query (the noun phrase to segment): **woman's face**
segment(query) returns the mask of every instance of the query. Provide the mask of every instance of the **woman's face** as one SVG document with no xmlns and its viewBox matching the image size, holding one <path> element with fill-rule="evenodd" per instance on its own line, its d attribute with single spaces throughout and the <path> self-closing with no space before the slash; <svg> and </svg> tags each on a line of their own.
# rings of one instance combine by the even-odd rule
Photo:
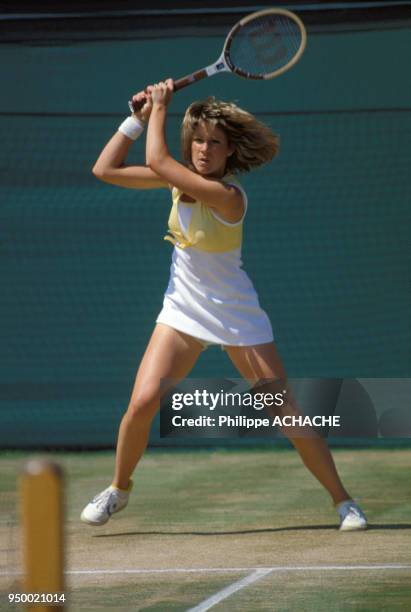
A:
<svg viewBox="0 0 411 612">
<path fill-rule="evenodd" d="M 200 122 L 194 131 L 191 146 L 191 157 L 192 163 L 196 171 L 201 175 L 221 178 L 225 173 L 227 159 L 234 151 L 234 147 L 229 144 L 227 137 L 224 131 L 218 126 L 214 127 L 206 122 Z"/>
</svg>

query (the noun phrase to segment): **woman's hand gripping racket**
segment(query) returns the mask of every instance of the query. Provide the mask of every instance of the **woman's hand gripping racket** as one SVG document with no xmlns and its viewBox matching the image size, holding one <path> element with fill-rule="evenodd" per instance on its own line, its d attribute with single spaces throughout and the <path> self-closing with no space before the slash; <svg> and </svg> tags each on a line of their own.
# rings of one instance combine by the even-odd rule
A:
<svg viewBox="0 0 411 612">
<path fill-rule="evenodd" d="M 255 12 L 243 18 L 231 29 L 226 38 L 221 56 L 216 62 L 200 70 L 174 81 L 174 91 L 181 89 L 197 81 L 221 72 L 231 72 L 244 78 L 261 80 L 274 78 L 288 70 L 299 60 L 305 49 L 307 37 L 304 25 L 299 17 L 288 10 L 276 8 Z M 130 111 L 135 112 L 140 110 L 144 104 L 145 100 L 134 100 L 129 102 Z"/>
</svg>

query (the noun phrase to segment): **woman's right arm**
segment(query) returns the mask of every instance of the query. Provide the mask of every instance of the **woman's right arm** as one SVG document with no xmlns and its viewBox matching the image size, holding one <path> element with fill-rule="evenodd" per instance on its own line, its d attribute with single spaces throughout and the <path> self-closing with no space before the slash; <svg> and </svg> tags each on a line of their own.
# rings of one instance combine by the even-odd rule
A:
<svg viewBox="0 0 411 612">
<path fill-rule="evenodd" d="M 134 141 L 123 133 L 119 131 L 117 131 L 103 149 L 94 166 L 92 172 L 99 180 L 126 188 L 147 189 L 163 187 L 169 188 L 169 184 L 148 166 L 128 166 L 124 164 L 130 148 Z M 144 122 L 150 115 L 152 106 L 151 97 L 147 96 L 145 92 L 140 92 L 133 97 L 134 100 L 138 100 L 144 96 L 147 100 L 140 112 L 138 118 Z"/>
</svg>

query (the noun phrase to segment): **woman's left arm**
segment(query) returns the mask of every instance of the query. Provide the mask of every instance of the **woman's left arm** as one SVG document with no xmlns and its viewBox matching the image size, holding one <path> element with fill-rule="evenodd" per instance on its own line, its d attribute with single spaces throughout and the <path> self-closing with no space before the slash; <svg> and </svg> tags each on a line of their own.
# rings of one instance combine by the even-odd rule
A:
<svg viewBox="0 0 411 612">
<path fill-rule="evenodd" d="M 235 187 L 225 184 L 217 179 L 207 179 L 189 169 L 173 158 L 169 152 L 166 141 L 165 132 L 167 108 L 172 96 L 173 81 L 169 79 L 164 83 L 155 84 L 152 91 L 153 106 L 149 121 L 146 144 L 146 162 L 151 168 L 155 172 L 166 181 L 186 194 L 223 214 L 232 217 L 241 216 L 244 204 L 242 195 Z"/>
</svg>

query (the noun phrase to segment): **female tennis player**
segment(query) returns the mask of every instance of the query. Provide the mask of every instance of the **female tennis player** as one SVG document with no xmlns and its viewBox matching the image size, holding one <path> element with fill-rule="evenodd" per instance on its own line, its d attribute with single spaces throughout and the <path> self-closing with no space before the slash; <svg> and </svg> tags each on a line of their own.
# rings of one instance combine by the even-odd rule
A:
<svg viewBox="0 0 411 612">
<path fill-rule="evenodd" d="M 95 176 L 106 182 L 127 188 L 148 189 L 161 187 L 170 189 L 173 203 L 169 220 L 169 238 L 174 244 L 170 281 L 164 297 L 164 304 L 138 370 L 129 405 L 119 428 L 114 479 L 111 485 L 95 497 L 82 511 L 81 520 L 90 525 L 102 525 L 127 505 L 132 485 L 131 476 L 147 445 L 151 422 L 160 405 L 160 379 L 182 380 L 191 371 L 203 349 L 210 344 L 221 344 L 240 373 L 248 382 L 272 381 L 271 389 L 284 389 L 286 374 L 274 342 L 270 321 L 260 306 L 254 287 L 241 265 L 240 255 L 243 223 L 247 207 L 247 195 L 234 175 L 270 161 L 278 151 L 278 138 L 252 115 L 233 104 L 210 99 L 190 104 L 182 123 L 182 145 L 185 164 L 180 163 L 170 155 L 166 142 L 165 127 L 168 106 L 172 97 L 173 83 L 170 79 L 147 88 L 133 97 L 135 101 L 146 100 L 142 109 L 125 120 L 103 150 L 93 169 Z M 343 486 L 325 441 L 311 429 L 294 427 L 283 430 L 299 453 L 306 466 L 330 494 L 340 518 L 340 529 L 344 531 L 366 529 L 366 517 Z M 124 163 L 131 144 L 142 133 L 146 120 L 148 124 L 146 144 L 146 166 L 128 166 Z M 289 410 L 296 412 L 289 401 Z"/>
</svg>

